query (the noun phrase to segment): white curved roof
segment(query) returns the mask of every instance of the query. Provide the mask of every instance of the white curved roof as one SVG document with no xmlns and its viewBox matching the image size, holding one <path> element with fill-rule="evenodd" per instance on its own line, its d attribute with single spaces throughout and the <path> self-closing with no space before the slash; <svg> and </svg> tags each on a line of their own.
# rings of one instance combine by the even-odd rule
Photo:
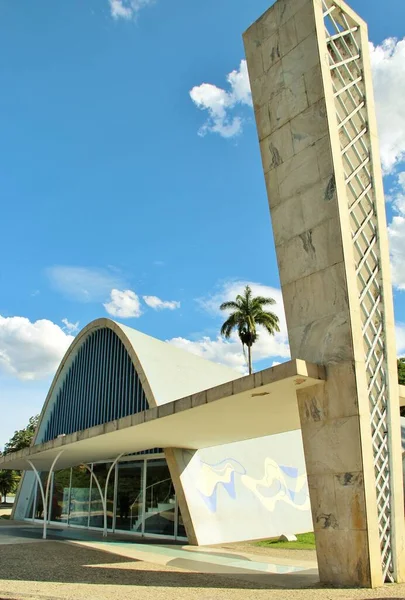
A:
<svg viewBox="0 0 405 600">
<path fill-rule="evenodd" d="M 122 324 L 114 322 L 123 332 L 133 348 L 138 358 L 153 394 L 156 404 L 161 405 L 196 393 L 211 387 L 237 379 L 241 374 L 230 368 L 199 357 L 176 347 L 167 342 L 161 341 Z"/>
</svg>

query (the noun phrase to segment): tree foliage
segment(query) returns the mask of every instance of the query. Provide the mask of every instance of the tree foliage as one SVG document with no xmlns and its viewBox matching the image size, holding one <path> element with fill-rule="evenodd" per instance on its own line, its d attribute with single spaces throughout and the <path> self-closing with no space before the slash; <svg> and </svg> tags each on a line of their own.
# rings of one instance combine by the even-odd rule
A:
<svg viewBox="0 0 405 600">
<path fill-rule="evenodd" d="M 10 470 L 0 470 L 0 504 L 3 496 L 6 503 L 6 496 L 11 493 L 15 491 L 18 479 L 16 473 Z"/>
<path fill-rule="evenodd" d="M 247 346 L 248 350 L 248 360 L 249 374 L 252 374 L 252 358 L 251 351 L 252 345 L 258 340 L 257 325 L 261 325 L 270 335 L 274 335 L 279 329 L 279 320 L 277 315 L 273 312 L 264 310 L 264 306 L 275 305 L 274 298 L 259 296 L 254 297 L 250 286 L 246 286 L 242 295 L 238 294 L 235 300 L 225 302 L 220 305 L 220 309 L 226 311 L 231 311 L 227 319 L 223 324 L 221 328 L 221 333 L 225 338 L 229 339 L 233 331 L 237 331 L 243 347 Z"/>
<path fill-rule="evenodd" d="M 405 385 L 405 359 L 403 356 L 402 358 L 398 358 L 397 362 L 398 372 L 398 378 L 399 384 L 404 385 Z"/>
<path fill-rule="evenodd" d="M 39 414 L 30 418 L 27 426 L 23 429 L 16 431 L 10 440 L 5 445 L 3 453 L 5 455 L 22 449 L 30 446 L 38 424 Z"/>
</svg>

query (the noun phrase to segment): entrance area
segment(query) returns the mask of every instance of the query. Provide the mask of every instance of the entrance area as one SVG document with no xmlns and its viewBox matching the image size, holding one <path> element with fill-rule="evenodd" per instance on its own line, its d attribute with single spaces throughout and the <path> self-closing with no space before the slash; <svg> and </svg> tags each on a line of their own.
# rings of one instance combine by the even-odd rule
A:
<svg viewBox="0 0 405 600">
<path fill-rule="evenodd" d="M 125 532 L 144 537 L 158 537 L 188 541 L 168 467 L 164 456 L 155 454 L 152 458 L 143 456 L 136 459 L 132 456 L 124 457 L 115 466 L 109 480 L 107 494 L 107 527 L 110 532 Z M 96 463 L 89 465 L 90 470 L 83 465 L 55 472 L 52 477 L 49 499 L 49 522 L 63 524 L 67 526 L 91 529 L 103 529 L 103 508 L 99 490 L 90 472 L 93 472 L 104 492 L 108 472 L 112 463 L 109 463 Z M 25 518 L 35 522 L 43 520 L 43 506 L 37 483 Z M 45 486 L 47 473 L 42 473 L 41 478 Z"/>
</svg>

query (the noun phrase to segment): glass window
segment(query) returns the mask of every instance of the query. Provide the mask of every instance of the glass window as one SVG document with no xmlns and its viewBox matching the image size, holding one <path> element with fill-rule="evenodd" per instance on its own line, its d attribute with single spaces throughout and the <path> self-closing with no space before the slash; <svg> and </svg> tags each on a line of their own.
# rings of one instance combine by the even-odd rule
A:
<svg viewBox="0 0 405 600">
<path fill-rule="evenodd" d="M 51 516 L 51 520 L 54 521 L 66 523 L 68 519 L 69 507 L 69 495 L 70 485 L 71 469 L 69 468 L 54 473 L 53 481 L 52 494 L 50 504 Z"/>
<path fill-rule="evenodd" d="M 176 532 L 177 537 L 187 538 L 187 534 L 185 528 L 182 516 L 180 511 L 180 507 L 178 507 L 178 515 L 177 534 Z"/>
<path fill-rule="evenodd" d="M 36 501 L 34 514 L 34 518 L 40 520 L 44 520 L 43 502 L 42 497 L 41 490 L 36 479 Z M 44 492 L 46 492 L 46 487 L 48 475 L 48 472 L 41 472 L 40 477 L 42 484 Z"/>
<path fill-rule="evenodd" d="M 72 469 L 72 485 L 70 493 L 69 524 L 75 525 L 88 526 L 89 510 L 89 500 L 91 483 L 90 481 L 91 477 L 89 471 L 83 466 L 79 466 Z"/>
<path fill-rule="evenodd" d="M 104 528 L 104 517 L 103 506 L 99 490 L 94 480 L 93 479 L 91 490 L 90 515 L 90 527 Z M 112 524 L 114 505 L 114 490 L 115 474 L 113 469 L 109 479 L 107 495 L 107 528 L 112 529 Z M 108 472 L 111 466 L 111 463 L 105 463 L 101 464 L 93 464 L 93 472 L 99 482 L 103 495 L 105 492 L 105 485 Z"/>
<path fill-rule="evenodd" d="M 124 462 L 118 464 L 118 479 L 117 492 L 116 515 L 116 529 L 123 530 L 128 530 L 141 533 L 142 529 L 143 503 L 143 477 L 144 461 Z"/>
<path fill-rule="evenodd" d="M 165 459 L 147 460 L 146 489 L 146 499 L 144 521 L 144 527 L 145 535 L 150 534 L 156 534 L 168 536 L 174 536 L 175 506 L 175 493 L 169 470 Z"/>
</svg>

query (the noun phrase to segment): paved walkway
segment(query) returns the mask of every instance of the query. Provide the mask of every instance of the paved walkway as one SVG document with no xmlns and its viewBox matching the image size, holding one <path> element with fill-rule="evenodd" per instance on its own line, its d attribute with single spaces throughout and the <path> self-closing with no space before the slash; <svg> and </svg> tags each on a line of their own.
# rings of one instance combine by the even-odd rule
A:
<svg viewBox="0 0 405 600">
<path fill-rule="evenodd" d="M 390 586 L 377 591 L 323 589 L 317 583 L 316 562 L 301 559 L 299 551 L 291 551 L 291 558 L 276 557 L 266 549 L 261 549 L 262 554 L 218 548 L 198 548 L 176 544 L 162 544 L 162 540 L 136 540 L 127 536 L 112 536 L 105 541 L 98 532 L 50 527 L 48 540 L 41 540 L 41 527 L 4 521 L 0 523 L 0 599 L 31 600 L 125 600 L 245 600 L 344 600 L 366 598 L 405 599 L 405 586 Z M 310 586 L 305 589 L 297 589 L 303 586 Z"/>
<path fill-rule="evenodd" d="M 70 544 L 112 554 L 132 560 L 152 563 L 156 565 L 177 568 L 193 573 L 218 574 L 230 576 L 249 581 L 255 580 L 255 574 L 261 585 L 294 588 L 299 588 L 317 584 L 319 580 L 316 561 L 296 560 L 293 555 L 288 558 L 270 558 L 267 554 L 252 555 L 246 552 L 241 553 L 223 549 L 194 547 L 177 543 L 168 543 L 161 540 L 143 540 L 129 536 L 115 534 L 103 539 L 101 532 L 50 526 L 48 530 L 47 541 L 64 541 Z M 45 542 L 41 539 L 42 529 L 39 525 L 23 524 L 15 525 L 9 522 L 0 527 L 0 545 L 12 545 L 22 543 L 32 543 Z"/>
</svg>

